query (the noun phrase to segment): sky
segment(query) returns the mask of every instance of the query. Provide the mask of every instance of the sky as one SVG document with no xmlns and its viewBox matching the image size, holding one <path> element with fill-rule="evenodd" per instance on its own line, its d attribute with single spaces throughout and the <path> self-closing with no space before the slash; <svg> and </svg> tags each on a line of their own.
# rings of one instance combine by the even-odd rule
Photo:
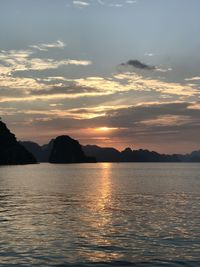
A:
<svg viewBox="0 0 200 267">
<path fill-rule="evenodd" d="M 134 149 L 143 148 L 164 153 L 184 153 L 199 149 L 200 119 L 200 39 L 199 31 L 200 21 L 199 11 L 200 7 L 200 0 L 83 0 L 77 1 L 67 0 L 0 0 L 0 115 L 2 119 L 15 134 L 19 140 L 30 140 L 43 144 L 59 135 L 68 135 L 79 140 L 81 144 L 93 144 L 105 147 L 114 147 L 122 151 L 126 146 Z"/>
</svg>

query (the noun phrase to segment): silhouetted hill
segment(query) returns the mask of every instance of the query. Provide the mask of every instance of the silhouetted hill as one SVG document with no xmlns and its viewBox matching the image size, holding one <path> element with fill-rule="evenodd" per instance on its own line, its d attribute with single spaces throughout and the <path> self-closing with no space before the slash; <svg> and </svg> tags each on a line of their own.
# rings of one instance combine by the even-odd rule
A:
<svg viewBox="0 0 200 267">
<path fill-rule="evenodd" d="M 20 140 L 20 144 L 24 146 L 28 151 L 34 155 L 38 162 L 42 162 L 44 161 L 43 159 L 44 155 L 43 157 L 43 152 L 40 146 L 36 143 L 28 141 L 22 142 Z"/>
<path fill-rule="evenodd" d="M 127 148 L 121 152 L 115 149 L 111 148 L 104 148 L 96 146 L 94 146 L 88 145 L 83 147 L 84 152 L 89 156 L 93 156 L 96 157 L 97 161 L 100 162 L 180 162 L 179 156 L 175 155 L 163 155 L 153 151 L 143 150 L 142 149 L 138 150 L 132 150 L 129 148 Z"/>
<path fill-rule="evenodd" d="M 53 139 L 47 144 L 45 144 L 41 146 L 41 148 L 43 152 L 44 157 L 44 161 L 47 161 L 48 163 L 50 156 L 53 146 L 54 142 L 55 139 Z"/>
<path fill-rule="evenodd" d="M 178 157 L 174 155 L 168 155 L 160 154 L 154 151 L 145 150 L 141 149 L 137 150 L 132 150 L 129 148 L 121 152 L 122 160 L 122 161 L 127 162 L 178 162 L 180 161 Z"/>
<path fill-rule="evenodd" d="M 17 141 L 15 135 L 10 132 L 6 125 L 6 124 L 1 121 L 0 122 L 0 165 L 11 165 L 26 164 L 30 164 L 37 163 L 37 162 L 33 155 L 23 146 L 18 142 Z"/>
<path fill-rule="evenodd" d="M 120 162 L 121 160 L 121 153 L 117 150 L 113 148 L 102 148 L 95 145 L 86 145 L 88 146 L 83 146 L 83 150 L 87 156 L 91 156 L 95 157 L 98 162 Z"/>
<path fill-rule="evenodd" d="M 20 141 L 20 145 L 21 143 L 28 151 L 32 153 L 39 163 L 40 162 L 48 162 L 49 160 L 50 155 L 53 145 L 54 138 L 49 143 L 41 146 L 34 142 L 28 141 Z"/>
<path fill-rule="evenodd" d="M 183 155 L 179 154 L 170 155 L 162 154 L 152 151 L 140 149 L 138 150 L 132 150 L 131 148 L 127 148 L 121 152 L 114 148 L 110 147 L 101 147 L 94 145 L 88 145 L 86 146 L 82 146 L 82 149 L 86 156 L 96 158 L 97 162 L 200 162 L 200 151 L 195 151 L 190 154 Z M 36 145 L 35 147 L 32 142 L 21 142 L 37 159 L 38 161 L 43 162 L 48 162 L 49 157 L 52 149 L 54 140 L 51 140 L 50 143 L 42 146 Z"/>
<path fill-rule="evenodd" d="M 179 155 L 179 159 L 184 162 L 200 162 L 200 150 L 198 151 L 194 151 L 190 154 L 183 155 Z"/>
<path fill-rule="evenodd" d="M 200 151 L 195 151 L 191 153 L 190 156 L 190 160 L 193 162 L 200 162 Z"/>
<path fill-rule="evenodd" d="M 95 162 L 95 159 L 92 157 L 86 157 L 84 153 L 81 146 L 77 140 L 75 140 L 68 136 L 59 136 L 53 141 L 53 145 L 49 159 L 49 162 L 52 163 L 78 163 Z"/>
</svg>

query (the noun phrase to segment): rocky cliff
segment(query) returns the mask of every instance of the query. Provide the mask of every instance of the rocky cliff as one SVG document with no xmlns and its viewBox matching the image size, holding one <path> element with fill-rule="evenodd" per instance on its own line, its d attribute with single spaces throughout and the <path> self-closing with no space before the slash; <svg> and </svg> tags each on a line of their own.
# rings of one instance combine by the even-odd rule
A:
<svg viewBox="0 0 200 267">
<path fill-rule="evenodd" d="M 26 150 L 26 148 L 19 143 L 16 139 L 15 135 L 11 133 L 9 129 L 7 128 L 6 124 L 1 121 L 0 122 L 0 165 L 10 165 L 27 164 L 31 164 L 36 163 L 36 159 L 34 157 L 30 152 Z"/>
<path fill-rule="evenodd" d="M 53 141 L 53 145 L 49 160 L 50 163 L 79 163 L 96 162 L 95 158 L 86 156 L 85 155 L 82 149 L 82 147 L 77 140 L 75 140 L 68 136 L 59 136 Z"/>
</svg>

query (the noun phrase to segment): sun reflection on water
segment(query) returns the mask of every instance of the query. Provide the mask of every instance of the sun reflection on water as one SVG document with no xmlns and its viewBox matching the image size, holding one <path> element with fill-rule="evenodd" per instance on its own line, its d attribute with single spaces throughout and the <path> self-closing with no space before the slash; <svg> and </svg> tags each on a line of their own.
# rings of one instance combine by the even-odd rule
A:
<svg viewBox="0 0 200 267">
<path fill-rule="evenodd" d="M 89 202 L 90 204 L 88 207 L 90 211 L 90 215 L 88 218 L 86 214 L 85 220 L 87 221 L 89 231 L 82 232 L 82 237 L 85 241 L 85 249 L 79 252 L 81 257 L 86 258 L 93 262 L 98 261 L 103 261 L 118 260 L 122 257 L 122 253 L 114 251 L 115 246 L 119 245 L 117 240 L 112 237 L 117 234 L 115 226 L 113 210 L 112 202 L 113 204 L 112 195 L 112 184 L 111 180 L 112 172 L 112 163 L 102 163 L 99 170 L 98 179 L 91 189 L 96 195 L 91 194 Z"/>
<path fill-rule="evenodd" d="M 102 172 L 101 176 L 101 180 L 99 186 L 99 197 L 96 203 L 96 210 L 102 211 L 100 210 L 105 210 L 106 206 L 109 205 L 110 200 L 111 196 L 111 183 L 110 179 L 111 169 L 111 164 L 109 163 L 103 163 L 103 165 L 101 171 Z"/>
<path fill-rule="evenodd" d="M 199 258 L 199 179 L 199 167 L 186 165 L 181 165 L 183 169 L 179 174 L 181 178 L 176 176 L 177 169 L 180 165 L 169 165 L 173 170 L 169 173 L 169 166 L 163 165 L 114 164 L 102 163 L 103 164 L 70 165 L 62 166 L 46 165 L 6 168 L 1 169 L 0 176 L 0 238 L 1 242 L 0 264 L 20 266 L 23 264 L 41 266 L 59 265 L 66 263 L 71 267 L 75 263 L 93 263 L 106 262 L 110 267 L 109 263 L 122 261 L 135 262 L 145 261 L 149 262 L 156 257 L 162 260 L 167 258 L 172 261 L 183 259 L 186 263 L 190 260 Z"/>
</svg>

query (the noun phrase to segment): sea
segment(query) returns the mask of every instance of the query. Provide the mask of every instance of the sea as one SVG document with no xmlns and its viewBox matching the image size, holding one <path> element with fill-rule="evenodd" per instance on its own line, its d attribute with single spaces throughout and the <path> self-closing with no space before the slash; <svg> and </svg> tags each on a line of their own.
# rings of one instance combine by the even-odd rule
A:
<svg viewBox="0 0 200 267">
<path fill-rule="evenodd" d="M 186 163 L 99 163 L 95 164 L 72 164 L 66 165 L 43 164 L 20 166 L 10 166 L 0 167 L 0 266 L 78 266 L 82 267 L 139 266 L 200 266 L 200 164 Z"/>
</svg>

